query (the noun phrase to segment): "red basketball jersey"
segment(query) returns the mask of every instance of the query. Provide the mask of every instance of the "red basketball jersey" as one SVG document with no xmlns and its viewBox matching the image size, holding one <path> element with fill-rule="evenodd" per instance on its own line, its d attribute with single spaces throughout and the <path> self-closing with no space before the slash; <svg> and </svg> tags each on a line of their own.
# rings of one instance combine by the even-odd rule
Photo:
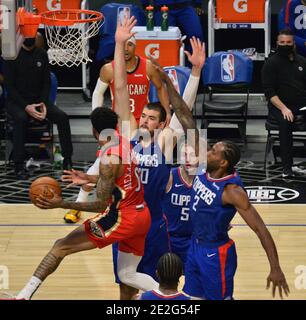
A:
<svg viewBox="0 0 306 320">
<path fill-rule="evenodd" d="M 147 75 L 146 68 L 146 59 L 138 56 L 138 63 L 136 69 L 132 72 L 127 72 L 127 80 L 128 90 L 130 97 L 130 105 L 131 111 L 134 115 L 137 122 L 139 122 L 144 106 L 148 104 L 149 100 L 148 100 L 150 81 Z M 114 80 L 112 80 L 110 84 L 112 99 L 112 106 L 114 110 Z M 114 62 L 112 62 L 113 70 L 114 68 Z"/>
<path fill-rule="evenodd" d="M 115 187 L 112 194 L 112 199 L 110 199 L 110 204 L 111 206 L 115 205 L 117 209 L 119 209 L 131 206 L 137 206 L 145 204 L 144 195 L 144 190 L 140 178 L 140 169 L 137 167 L 133 152 L 132 147 L 129 141 L 125 139 L 121 136 L 119 136 L 119 142 L 116 146 L 112 146 L 108 148 L 103 152 L 109 155 L 115 155 L 121 158 L 124 168 L 123 175 L 116 179 L 115 183 Z M 98 153 L 102 155 L 102 152 Z"/>
</svg>

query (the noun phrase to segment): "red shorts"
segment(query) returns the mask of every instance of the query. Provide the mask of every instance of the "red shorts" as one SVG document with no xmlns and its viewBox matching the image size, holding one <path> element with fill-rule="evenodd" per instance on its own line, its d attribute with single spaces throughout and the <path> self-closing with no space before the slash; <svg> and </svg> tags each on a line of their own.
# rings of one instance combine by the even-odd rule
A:
<svg viewBox="0 0 306 320">
<path fill-rule="evenodd" d="M 135 206 L 126 207 L 121 209 L 112 208 L 112 207 L 105 212 L 97 215 L 97 216 L 84 222 L 86 233 L 88 237 L 98 248 L 102 248 L 114 243 L 119 242 L 119 250 L 128 253 L 132 253 L 138 256 L 143 256 L 146 236 L 149 230 L 151 222 L 150 213 L 148 207 L 145 205 L 141 205 L 140 209 Z"/>
</svg>

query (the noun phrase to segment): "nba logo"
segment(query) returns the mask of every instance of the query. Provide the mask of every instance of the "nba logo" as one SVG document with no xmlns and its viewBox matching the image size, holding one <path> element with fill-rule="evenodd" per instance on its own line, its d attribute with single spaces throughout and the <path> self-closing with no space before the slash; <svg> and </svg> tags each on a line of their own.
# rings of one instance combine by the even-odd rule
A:
<svg viewBox="0 0 306 320">
<path fill-rule="evenodd" d="M 221 57 L 221 78 L 223 82 L 230 82 L 235 80 L 235 69 L 234 71 L 235 64 L 234 55 L 232 54 L 223 54 Z"/>
<path fill-rule="evenodd" d="M 177 73 L 175 69 L 168 69 L 167 71 L 168 75 L 172 82 L 177 92 L 180 94 L 180 89 L 178 80 Z"/>
</svg>

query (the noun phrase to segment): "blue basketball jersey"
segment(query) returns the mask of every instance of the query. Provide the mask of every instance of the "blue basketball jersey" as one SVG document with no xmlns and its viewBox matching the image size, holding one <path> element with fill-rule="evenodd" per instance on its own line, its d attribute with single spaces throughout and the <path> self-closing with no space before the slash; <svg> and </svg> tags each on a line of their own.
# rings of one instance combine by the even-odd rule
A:
<svg viewBox="0 0 306 320">
<path fill-rule="evenodd" d="M 167 218 L 168 222 L 168 229 L 170 236 L 183 237 L 190 237 L 192 233 L 192 225 L 189 213 L 190 209 L 190 205 L 192 186 L 188 186 L 181 176 L 180 171 L 180 167 L 172 168 L 172 186 L 168 193 L 165 194 L 163 198 L 162 205 L 163 211 Z"/>
<path fill-rule="evenodd" d="M 191 195 L 191 218 L 193 226 L 193 233 L 198 242 L 207 247 L 215 247 L 223 245 L 229 241 L 228 232 L 228 227 L 236 212 L 235 206 L 229 205 L 222 205 L 222 196 L 225 186 L 229 184 L 234 184 L 243 187 L 242 181 L 237 172 L 235 173 L 222 178 L 223 179 L 216 179 L 210 178 L 208 173 L 204 173 L 196 176 L 194 180 Z"/>
<path fill-rule="evenodd" d="M 145 292 L 140 296 L 140 300 L 173 300 L 171 301 L 178 300 L 190 300 L 190 297 L 189 297 L 182 293 L 177 292 L 177 293 L 169 295 L 165 295 L 158 290 L 153 290 Z"/>
<path fill-rule="evenodd" d="M 156 223 L 160 223 L 163 219 L 163 215 L 161 203 L 162 198 L 165 192 L 166 186 L 168 182 L 171 168 L 170 165 L 166 164 L 166 160 L 157 142 L 153 142 L 149 147 L 143 148 L 142 144 L 132 139 L 131 144 L 133 145 L 135 154 L 137 160 L 138 166 L 141 170 L 141 181 L 144 187 L 144 196 L 148 206 L 150 210 L 151 216 L 152 224 Z"/>
</svg>

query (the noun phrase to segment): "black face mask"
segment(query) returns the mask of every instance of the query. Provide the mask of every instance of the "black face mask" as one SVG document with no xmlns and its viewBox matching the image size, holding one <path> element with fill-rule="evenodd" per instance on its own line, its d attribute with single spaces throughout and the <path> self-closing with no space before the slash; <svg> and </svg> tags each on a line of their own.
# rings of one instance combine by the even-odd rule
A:
<svg viewBox="0 0 306 320">
<path fill-rule="evenodd" d="M 28 48 L 30 48 L 34 46 L 35 44 L 35 38 L 26 38 L 23 43 L 25 47 L 26 46 Z"/>
<path fill-rule="evenodd" d="M 289 56 L 290 54 L 294 53 L 295 49 L 294 51 L 294 45 L 278 45 L 277 50 L 278 53 L 283 56 Z"/>
</svg>

